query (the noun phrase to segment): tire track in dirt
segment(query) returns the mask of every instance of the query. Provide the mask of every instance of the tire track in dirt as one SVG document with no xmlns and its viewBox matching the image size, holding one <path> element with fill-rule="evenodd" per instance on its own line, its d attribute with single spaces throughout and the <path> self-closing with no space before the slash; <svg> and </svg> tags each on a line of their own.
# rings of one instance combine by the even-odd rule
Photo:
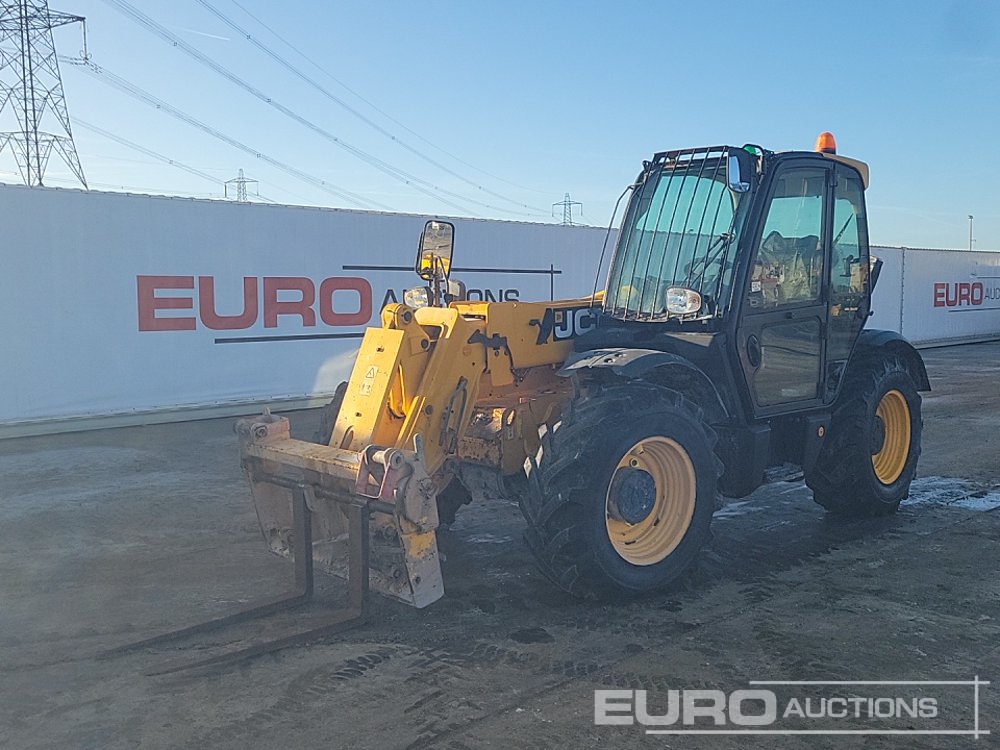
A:
<svg viewBox="0 0 1000 750">
<path fill-rule="evenodd" d="M 402 712 L 421 716 L 409 749 L 450 746 L 461 750 L 460 733 L 516 709 L 518 705 L 581 679 L 590 679 L 605 686 L 658 691 L 672 687 L 669 676 L 618 670 L 614 667 L 639 651 L 629 648 L 605 661 L 579 660 L 547 656 L 536 651 L 511 649 L 488 640 L 462 643 L 463 633 L 435 630 L 435 640 L 452 642 L 442 647 L 417 646 L 405 640 L 390 641 L 370 639 L 354 642 L 367 650 L 357 656 L 308 671 L 291 682 L 282 697 L 268 707 L 188 740 L 185 747 L 210 747 L 244 739 L 295 717 L 310 714 L 317 705 L 352 681 L 363 677 L 392 660 L 408 659 L 402 679 L 413 686 L 426 688 Z M 672 625 L 662 620 L 663 610 L 676 611 L 699 599 L 687 591 L 678 599 L 671 599 L 652 609 L 643 603 L 618 610 L 604 608 L 590 618 L 579 618 L 579 611 L 544 625 L 606 636 L 610 630 L 645 641 L 654 624 L 661 638 Z M 679 635 L 745 615 L 771 601 L 791 594 L 804 585 L 815 585 L 815 579 L 781 579 L 774 573 L 744 582 L 739 591 L 741 602 L 700 621 L 671 623 Z M 493 669 L 507 667 L 544 680 L 535 689 L 520 694 L 516 704 L 485 707 L 469 699 L 470 691 L 481 680 L 482 668 Z M 901 534 L 886 546 L 886 551 L 912 543 L 914 537 L 923 540 L 972 519 L 970 515 L 930 529 Z M 781 644 L 782 634 L 757 628 L 756 637 L 769 644 Z M 782 664 L 789 669 L 827 669 L 833 665 L 792 661 Z M 560 745 L 549 745 L 539 736 L 538 750 Z M 725 686 L 706 683 L 705 688 Z M 837 552 L 835 547 L 822 554 Z"/>
<path fill-rule="evenodd" d="M 258 729 L 268 728 L 287 719 L 312 712 L 314 702 L 324 699 L 341 688 L 344 683 L 360 678 L 373 669 L 400 655 L 406 650 L 398 646 L 384 646 L 334 664 L 312 669 L 291 682 L 282 697 L 266 708 L 254 712 L 243 719 L 235 720 L 189 739 L 183 746 L 200 750 L 214 747 L 228 741 L 239 740 L 256 733 Z"/>
</svg>

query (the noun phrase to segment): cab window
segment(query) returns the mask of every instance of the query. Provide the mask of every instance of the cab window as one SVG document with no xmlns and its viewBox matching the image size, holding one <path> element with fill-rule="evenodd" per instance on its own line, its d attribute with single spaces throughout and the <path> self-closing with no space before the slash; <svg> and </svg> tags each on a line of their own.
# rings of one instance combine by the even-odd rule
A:
<svg viewBox="0 0 1000 750">
<path fill-rule="evenodd" d="M 750 283 L 748 303 L 752 309 L 771 309 L 782 305 L 817 301 L 821 296 L 823 272 L 822 229 L 824 197 L 828 172 L 824 168 L 802 167 L 787 169 L 778 176 L 758 246 Z"/>
<path fill-rule="evenodd" d="M 831 260 L 831 291 L 833 304 L 856 309 L 860 296 L 864 293 L 867 282 L 868 266 L 866 254 L 867 238 L 861 234 L 866 231 L 862 183 L 859 177 L 845 169 L 838 169 L 834 203 L 833 238 Z"/>
<path fill-rule="evenodd" d="M 830 272 L 830 323 L 827 347 L 827 359 L 830 370 L 828 382 L 836 384 L 853 347 L 856 338 L 867 316 L 868 306 L 869 264 L 867 226 L 862 182 L 859 175 L 852 170 L 838 166 L 833 209 L 833 227 Z"/>
</svg>

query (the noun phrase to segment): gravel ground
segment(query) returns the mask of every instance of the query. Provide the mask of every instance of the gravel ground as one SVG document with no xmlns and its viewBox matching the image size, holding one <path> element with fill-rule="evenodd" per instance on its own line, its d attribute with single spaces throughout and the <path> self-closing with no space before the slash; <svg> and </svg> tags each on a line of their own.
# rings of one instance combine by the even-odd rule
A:
<svg viewBox="0 0 1000 750">
<path fill-rule="evenodd" d="M 799 482 L 774 483 L 722 509 L 714 522 L 715 538 L 690 576 L 670 592 L 620 605 L 582 604 L 555 591 L 537 572 L 521 539 L 521 517 L 510 503 L 482 501 L 468 507 L 441 540 L 447 596 L 420 612 L 376 597 L 369 626 L 234 666 L 149 678 L 144 673 L 168 662 L 321 620 L 321 606 L 164 649 L 105 659 L 94 658 L 107 648 L 218 614 L 286 587 L 292 566 L 266 552 L 239 468 L 231 420 L 213 420 L 0 441 L 0 748 L 451 748 L 814 748 L 867 747 L 946 748 L 968 741 L 958 737 L 646 736 L 640 726 L 594 726 L 594 689 L 643 689 L 664 707 L 668 689 L 736 690 L 752 680 L 964 680 L 997 678 L 1000 661 L 1000 512 L 990 512 L 1000 504 L 1000 342 L 924 351 L 934 391 L 925 398 L 924 450 L 913 495 L 895 517 L 866 523 L 830 521 Z M 972 687 L 940 686 L 915 694 L 940 698 L 940 728 L 973 728 Z M 990 729 L 1000 717 L 1000 685 L 980 689 L 980 728 Z M 310 436 L 319 417 L 316 411 L 291 414 L 297 435 Z M 321 585 L 320 600 L 336 601 L 338 582 L 330 578 Z M 842 695 L 875 695 L 855 686 Z"/>
</svg>

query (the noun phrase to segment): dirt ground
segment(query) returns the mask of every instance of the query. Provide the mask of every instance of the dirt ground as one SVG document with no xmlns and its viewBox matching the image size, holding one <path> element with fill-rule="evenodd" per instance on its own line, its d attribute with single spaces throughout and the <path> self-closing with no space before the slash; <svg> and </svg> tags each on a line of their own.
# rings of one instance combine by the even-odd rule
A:
<svg viewBox="0 0 1000 750">
<path fill-rule="evenodd" d="M 965 737 L 646 736 L 639 726 L 594 726 L 594 688 L 644 689 L 663 697 L 669 689 L 743 689 L 750 680 L 963 680 L 1000 678 L 1000 512 L 989 512 L 1000 500 L 1000 343 L 925 350 L 934 392 L 924 395 L 924 450 L 912 498 L 895 517 L 866 523 L 828 520 L 800 482 L 772 484 L 717 513 L 714 540 L 691 575 L 671 592 L 619 605 L 583 604 L 555 591 L 536 570 L 521 539 L 522 518 L 509 503 L 478 503 L 466 509 L 441 541 L 447 596 L 420 612 L 376 596 L 370 625 L 327 640 L 227 667 L 150 678 L 143 673 L 209 645 L 231 645 L 322 617 L 317 609 L 174 647 L 99 660 L 94 655 L 113 646 L 213 616 L 287 586 L 291 564 L 266 552 L 239 468 L 230 419 L 1 441 L 0 450 L 0 748 L 448 748 L 816 748 L 867 747 L 945 748 L 972 742 Z M 980 692 L 981 728 L 998 729 L 1000 684 Z M 972 692 L 954 707 L 951 724 L 973 727 Z M 298 435 L 310 435 L 319 416 L 316 411 L 291 414 Z M 330 578 L 320 596 L 333 601 L 339 588 Z"/>
</svg>

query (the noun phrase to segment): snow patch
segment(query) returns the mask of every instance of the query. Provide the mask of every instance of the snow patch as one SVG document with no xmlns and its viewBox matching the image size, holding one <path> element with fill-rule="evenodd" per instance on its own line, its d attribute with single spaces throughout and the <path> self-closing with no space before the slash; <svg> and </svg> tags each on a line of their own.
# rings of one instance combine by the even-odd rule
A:
<svg viewBox="0 0 1000 750">
<path fill-rule="evenodd" d="M 903 501 L 903 506 L 936 505 L 985 512 L 1000 508 L 1000 490 L 983 489 L 966 480 L 936 476 L 918 478 L 912 482 L 909 498 Z"/>
</svg>

